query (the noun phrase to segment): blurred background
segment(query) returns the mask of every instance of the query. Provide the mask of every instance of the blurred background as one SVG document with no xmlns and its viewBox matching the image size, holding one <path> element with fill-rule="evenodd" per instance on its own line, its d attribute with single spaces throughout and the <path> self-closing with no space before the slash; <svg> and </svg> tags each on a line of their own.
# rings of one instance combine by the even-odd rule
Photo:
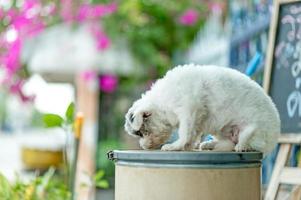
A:
<svg viewBox="0 0 301 200">
<path fill-rule="evenodd" d="M 68 121 L 67 106 L 74 101 L 76 111 L 81 111 L 84 115 L 84 123 L 78 157 L 77 188 L 91 188 L 82 194 L 87 196 L 81 199 L 113 199 L 114 183 L 114 164 L 106 159 L 106 152 L 113 149 L 139 149 L 138 141 L 125 135 L 123 126 L 125 113 L 135 99 L 139 98 L 142 92 L 146 91 L 155 80 L 163 75 L 174 66 L 185 63 L 210 64 L 232 67 L 248 75 L 262 85 L 265 56 L 272 5 L 272 0 L 180 0 L 176 1 L 142 0 L 53 0 L 0 0 L 0 173 L 10 182 L 18 182 L 13 191 L 21 193 L 37 186 L 41 176 L 43 181 L 50 177 L 55 176 L 56 183 L 48 184 L 49 188 L 59 185 L 60 190 L 52 195 L 50 190 L 44 190 L 57 199 L 66 199 L 68 191 L 64 186 L 63 173 L 58 169 L 65 157 L 63 151 L 68 147 L 70 155 L 74 155 L 74 139 L 70 139 L 70 128 L 64 123 L 57 124 L 58 116 Z M 263 186 L 267 184 L 273 165 L 273 156 L 269 156 L 263 169 Z M 48 112 L 57 117 L 52 119 L 54 126 L 45 129 L 45 116 Z M 58 166 L 53 174 L 47 169 L 51 166 Z M 95 193 L 94 186 L 98 188 Z M 32 183 L 32 177 L 36 182 Z"/>
</svg>

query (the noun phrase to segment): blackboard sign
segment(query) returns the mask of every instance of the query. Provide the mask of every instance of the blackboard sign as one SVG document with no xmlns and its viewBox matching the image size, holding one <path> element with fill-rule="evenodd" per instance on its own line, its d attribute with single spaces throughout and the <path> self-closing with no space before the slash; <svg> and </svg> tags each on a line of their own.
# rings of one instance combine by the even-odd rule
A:
<svg viewBox="0 0 301 200">
<path fill-rule="evenodd" d="M 274 12 L 270 32 L 270 42 L 268 48 L 267 61 L 265 73 L 265 79 L 264 86 L 266 90 L 272 98 L 280 114 L 281 122 L 281 129 L 282 133 L 301 133 L 301 1 L 292 1 L 282 0 L 275 4 L 273 12 Z"/>
</svg>

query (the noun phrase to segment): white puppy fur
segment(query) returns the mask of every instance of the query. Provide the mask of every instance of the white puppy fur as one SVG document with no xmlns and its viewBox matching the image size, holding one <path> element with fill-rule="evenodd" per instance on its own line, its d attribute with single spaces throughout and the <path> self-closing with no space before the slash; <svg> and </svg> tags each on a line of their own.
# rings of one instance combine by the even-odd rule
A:
<svg viewBox="0 0 301 200">
<path fill-rule="evenodd" d="M 258 84 L 240 72 L 228 68 L 213 66 L 199 66 L 191 64 L 176 67 L 168 72 L 164 78 L 158 80 L 140 99 L 135 102 L 126 115 L 125 130 L 130 134 L 140 138 L 140 146 L 145 149 L 153 149 L 158 148 L 167 141 L 173 130 L 178 129 L 179 139 L 172 143 L 163 145 L 161 150 L 190 150 L 200 141 L 200 137 L 205 133 L 213 134 L 216 138 L 216 140 L 201 143 L 199 148 L 203 150 L 228 151 L 237 151 L 256 150 L 265 153 L 270 153 L 275 146 L 280 132 L 280 121 L 278 112 L 272 101 Z"/>
</svg>

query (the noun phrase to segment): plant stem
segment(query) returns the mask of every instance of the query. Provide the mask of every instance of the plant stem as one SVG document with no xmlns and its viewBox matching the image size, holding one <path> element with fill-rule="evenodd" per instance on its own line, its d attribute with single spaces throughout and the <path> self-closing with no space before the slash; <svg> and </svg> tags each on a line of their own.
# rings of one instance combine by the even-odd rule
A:
<svg viewBox="0 0 301 200">
<path fill-rule="evenodd" d="M 71 195 L 71 200 L 74 200 L 75 198 L 75 191 L 76 193 L 75 189 L 76 185 L 75 186 L 76 180 L 77 163 L 78 154 L 79 140 L 80 139 L 76 139 L 75 142 L 75 149 L 74 156 L 71 163 L 72 163 L 70 177 L 70 182 L 69 184 L 71 188 L 70 187 Z"/>
<path fill-rule="evenodd" d="M 64 166 L 65 178 L 64 176 L 65 183 L 68 187 L 69 189 L 69 168 L 67 154 L 67 144 L 65 144 L 65 146 L 63 150 L 63 158 Z"/>
<path fill-rule="evenodd" d="M 69 134 L 71 134 L 69 130 L 68 131 L 68 127 L 63 127 L 63 128 L 66 133 L 66 143 L 63 150 L 64 164 L 65 176 L 64 180 L 65 178 L 65 183 L 67 186 L 69 190 L 70 192 L 71 190 L 70 191 L 71 188 L 69 183 L 70 177 L 70 167 L 68 157 L 69 138 Z"/>
</svg>

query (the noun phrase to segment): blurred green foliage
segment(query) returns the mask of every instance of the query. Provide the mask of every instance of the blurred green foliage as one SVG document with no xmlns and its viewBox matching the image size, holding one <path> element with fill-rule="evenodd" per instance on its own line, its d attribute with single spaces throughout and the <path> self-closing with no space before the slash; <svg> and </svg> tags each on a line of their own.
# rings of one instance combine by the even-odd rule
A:
<svg viewBox="0 0 301 200">
<path fill-rule="evenodd" d="M 99 170 L 93 177 L 93 181 L 96 187 L 107 189 L 109 186 L 109 184 L 107 180 L 103 179 L 105 175 L 105 172 L 103 170 Z"/>
<path fill-rule="evenodd" d="M 105 171 L 101 169 L 102 170 L 98 170 L 93 176 L 90 176 L 86 173 L 85 173 L 89 180 L 89 182 L 87 183 L 81 183 L 81 187 L 87 187 L 94 188 L 96 187 L 104 189 L 110 188 L 108 187 L 110 186 L 108 180 L 105 179 Z"/>
<path fill-rule="evenodd" d="M 165 73 L 168 68 L 172 66 L 172 58 L 176 52 L 182 52 L 187 49 L 204 23 L 205 18 L 207 11 L 207 4 L 200 1 L 190 0 L 185 1 L 183 0 L 174 1 L 170 0 L 119 0 L 118 3 L 118 11 L 112 15 L 106 17 L 102 20 L 106 32 L 113 40 L 117 40 L 121 38 L 126 39 L 134 56 L 143 66 L 156 69 L 159 76 Z M 178 21 L 179 18 L 186 10 L 191 8 L 198 11 L 199 17 L 198 21 L 194 24 L 190 26 L 181 25 Z M 93 3 L 106 3 L 106 0 L 94 0 Z"/>
<path fill-rule="evenodd" d="M 5 105 L 6 100 L 6 96 L 4 92 L 2 91 L 0 91 L 0 128 L 1 130 L 2 126 L 4 123 L 6 115 L 6 103 Z"/>
<path fill-rule="evenodd" d="M 0 173 L 0 200 L 39 200 L 43 199 L 48 200 L 66 200 L 70 199 L 70 193 L 67 188 L 63 181 L 58 178 L 60 177 L 55 176 L 55 170 L 51 167 L 44 175 L 36 177 L 29 181 L 23 181 L 19 178 L 11 185 L 6 178 Z"/>
<path fill-rule="evenodd" d="M 101 169 L 105 172 L 105 177 L 108 178 L 114 176 L 115 168 L 114 162 L 108 160 L 106 155 L 107 153 L 108 152 L 113 149 L 121 149 L 122 147 L 121 142 L 115 139 L 105 139 L 107 140 L 100 141 L 98 146 L 97 167 Z"/>
</svg>

